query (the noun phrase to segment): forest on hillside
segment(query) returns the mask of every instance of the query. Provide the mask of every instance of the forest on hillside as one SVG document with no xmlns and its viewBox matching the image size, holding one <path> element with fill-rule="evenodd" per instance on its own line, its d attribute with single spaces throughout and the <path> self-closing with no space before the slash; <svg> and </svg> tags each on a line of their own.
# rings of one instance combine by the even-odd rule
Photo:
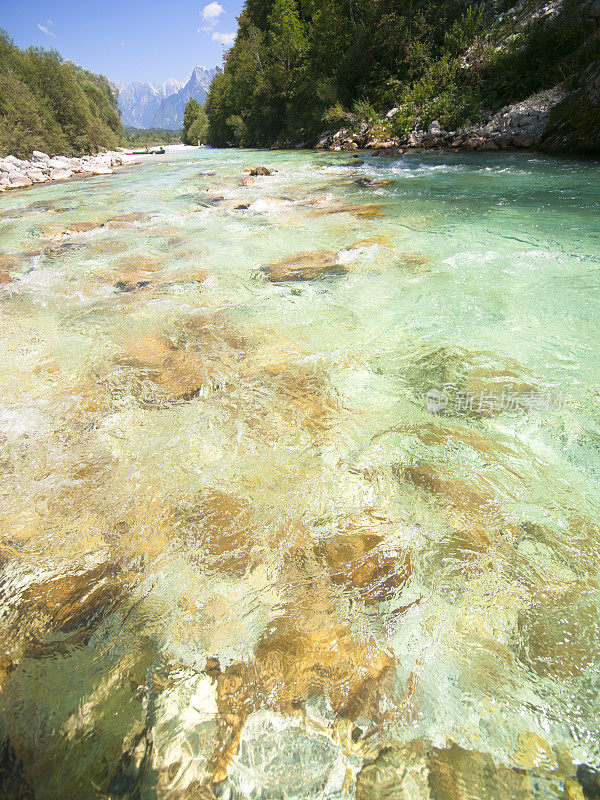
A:
<svg viewBox="0 0 600 800">
<path fill-rule="evenodd" d="M 575 82 L 585 68 L 599 59 L 598 42 L 587 25 L 578 19 L 579 0 L 564 0 L 550 22 L 539 17 L 537 0 L 393 0 L 247 0 L 239 20 L 238 35 L 210 89 L 205 108 L 209 120 L 208 139 L 214 145 L 266 145 L 274 143 L 309 141 L 326 128 L 335 129 L 362 121 L 371 123 L 392 107 L 400 108 L 390 124 L 390 132 L 401 136 L 418 126 L 425 127 L 435 119 L 449 129 L 481 120 L 486 113 L 562 82 Z M 511 14 L 501 14 L 518 6 L 524 23 L 510 30 Z"/>
<path fill-rule="evenodd" d="M 78 155 L 95 152 L 102 148 L 115 148 L 122 142 L 123 128 L 117 108 L 118 98 L 107 79 L 62 59 L 58 52 L 34 48 L 23 50 L 16 47 L 5 32 L 0 31 L 0 156 L 11 154 L 25 158 L 37 149 L 52 155 Z"/>
</svg>

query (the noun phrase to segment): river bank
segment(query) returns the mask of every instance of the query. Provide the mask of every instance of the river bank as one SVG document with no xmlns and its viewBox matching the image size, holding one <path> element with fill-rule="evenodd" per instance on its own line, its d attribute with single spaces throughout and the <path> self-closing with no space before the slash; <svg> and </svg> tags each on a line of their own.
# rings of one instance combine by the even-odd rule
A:
<svg viewBox="0 0 600 800">
<path fill-rule="evenodd" d="M 30 160 L 20 159 L 12 155 L 0 159 L 0 191 L 27 187 L 37 184 L 68 179 L 76 175 L 102 175 L 113 174 L 115 170 L 127 164 L 135 163 L 138 159 L 133 156 L 128 156 L 122 151 L 110 151 L 96 155 L 79 157 L 56 156 L 52 157 L 40 151 L 34 151 Z"/>
<path fill-rule="evenodd" d="M 129 153 L 124 147 L 119 149 L 84 157 L 51 156 L 40 151 L 34 151 L 30 159 L 20 159 L 12 155 L 0 158 L 0 192 L 12 189 L 25 188 L 44 183 L 63 180 L 79 176 L 109 175 L 115 173 L 119 168 L 142 162 L 145 157 Z M 179 144 L 162 145 L 167 153 L 180 150 L 186 146 Z"/>
<path fill-rule="evenodd" d="M 550 125 L 553 111 L 567 96 L 566 90 L 559 86 L 551 90 L 541 92 L 522 102 L 503 107 L 498 112 L 488 115 L 488 121 L 454 130 L 444 130 L 436 119 L 425 129 L 417 129 L 402 137 L 387 135 L 390 126 L 399 109 L 394 107 L 386 114 L 385 118 L 372 125 L 363 123 L 352 129 L 342 129 L 335 132 L 325 131 L 314 146 L 318 149 L 337 151 L 361 149 L 387 151 L 394 155 L 405 149 L 447 149 L 468 152 L 478 151 L 483 152 L 544 148 L 544 140 Z M 569 156 L 568 143 L 560 151 Z"/>
</svg>

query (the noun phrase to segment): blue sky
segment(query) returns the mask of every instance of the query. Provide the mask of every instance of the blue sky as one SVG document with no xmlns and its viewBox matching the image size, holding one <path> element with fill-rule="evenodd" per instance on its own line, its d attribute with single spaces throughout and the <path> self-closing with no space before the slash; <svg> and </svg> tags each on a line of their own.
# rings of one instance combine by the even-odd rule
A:
<svg viewBox="0 0 600 800">
<path fill-rule="evenodd" d="M 0 25 L 20 48 L 32 45 L 58 50 L 62 56 L 94 71 L 107 75 L 112 80 L 161 82 L 170 77 L 186 81 L 195 65 L 213 66 L 221 64 L 223 52 L 237 27 L 236 18 L 240 13 L 243 0 L 203 0 L 199 2 L 176 0 L 160 3 L 155 0 L 98 0 L 94 2 L 74 2 L 70 0 L 14 2 L 4 2 Z"/>
</svg>

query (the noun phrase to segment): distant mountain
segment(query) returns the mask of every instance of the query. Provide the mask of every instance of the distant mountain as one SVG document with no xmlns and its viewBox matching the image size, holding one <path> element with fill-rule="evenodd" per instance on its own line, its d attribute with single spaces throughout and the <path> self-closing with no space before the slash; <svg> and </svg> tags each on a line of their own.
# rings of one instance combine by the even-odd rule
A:
<svg viewBox="0 0 600 800">
<path fill-rule="evenodd" d="M 190 97 L 197 99 L 200 103 L 204 103 L 212 79 L 216 73 L 216 69 L 208 70 L 201 66 L 196 66 L 186 84 L 176 80 L 170 79 L 161 84 L 153 84 L 145 82 L 115 83 L 119 93 L 119 104 L 122 114 L 123 125 L 139 128 L 163 128 L 174 130 L 182 127 L 185 104 Z"/>
<path fill-rule="evenodd" d="M 184 109 L 187 101 L 191 96 L 204 105 L 210 84 L 216 73 L 216 68 L 208 70 L 201 66 L 196 66 L 193 71 L 187 83 L 177 91 L 164 99 L 160 104 L 153 121 L 153 126 L 171 129 L 182 128 Z"/>
<path fill-rule="evenodd" d="M 141 128 L 153 127 L 153 121 L 162 101 L 167 97 L 177 92 L 183 87 L 183 83 L 174 79 L 170 79 L 161 84 L 154 84 L 138 81 L 126 84 L 118 82 L 114 83 L 119 91 L 119 104 L 122 114 L 123 125 Z"/>
</svg>

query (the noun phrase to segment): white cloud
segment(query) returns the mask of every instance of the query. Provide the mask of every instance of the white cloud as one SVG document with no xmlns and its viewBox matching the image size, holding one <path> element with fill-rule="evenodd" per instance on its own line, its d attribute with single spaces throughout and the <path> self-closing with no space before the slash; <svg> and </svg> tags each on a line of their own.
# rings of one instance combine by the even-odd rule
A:
<svg viewBox="0 0 600 800">
<path fill-rule="evenodd" d="M 50 29 L 54 24 L 52 20 L 48 20 L 45 25 L 38 23 L 37 26 L 43 33 L 51 37 L 56 38 L 55 33 Z"/>
<path fill-rule="evenodd" d="M 204 21 L 211 27 L 213 27 L 218 19 L 224 12 L 224 8 L 215 0 L 204 7 L 201 13 Z"/>
<path fill-rule="evenodd" d="M 229 46 L 233 45 L 236 36 L 235 32 L 227 33 L 218 33 L 216 32 L 212 34 L 212 40 L 220 43 L 225 46 Z"/>
</svg>

